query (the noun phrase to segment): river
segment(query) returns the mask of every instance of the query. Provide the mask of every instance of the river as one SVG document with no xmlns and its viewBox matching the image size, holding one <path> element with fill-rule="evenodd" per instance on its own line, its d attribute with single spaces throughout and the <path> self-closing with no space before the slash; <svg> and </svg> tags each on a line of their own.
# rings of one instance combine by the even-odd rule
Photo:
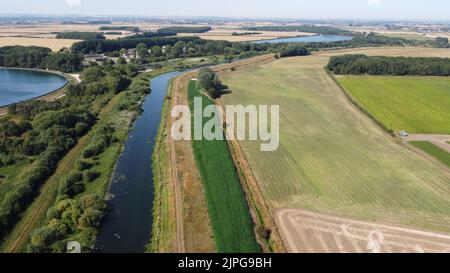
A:
<svg viewBox="0 0 450 273">
<path fill-rule="evenodd" d="M 14 69 L 0 68 L 0 107 L 15 103 L 16 103 L 39 97 L 59 89 L 67 83 L 67 79 L 62 76 L 50 73 L 40 71 L 28 70 Z"/>
<path fill-rule="evenodd" d="M 112 253 L 140 253 L 144 252 L 146 244 L 150 241 L 152 233 L 154 189 L 152 167 L 152 157 L 155 141 L 160 124 L 162 108 L 167 92 L 170 80 L 180 74 L 180 72 L 170 72 L 151 79 L 151 93 L 146 97 L 142 107 L 144 111 L 136 121 L 124 146 L 124 150 L 118 159 L 109 190 L 110 199 L 109 204 L 112 210 L 106 218 L 95 247 L 95 252 Z"/>
</svg>

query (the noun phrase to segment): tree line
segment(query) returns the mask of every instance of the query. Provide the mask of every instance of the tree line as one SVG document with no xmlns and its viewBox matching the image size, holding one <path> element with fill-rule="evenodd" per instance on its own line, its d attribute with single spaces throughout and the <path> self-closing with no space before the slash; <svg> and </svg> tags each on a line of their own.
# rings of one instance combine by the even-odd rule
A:
<svg viewBox="0 0 450 273">
<path fill-rule="evenodd" d="M 139 27 L 129 26 L 102 26 L 98 29 L 101 31 L 126 31 L 135 32 L 139 32 Z"/>
<path fill-rule="evenodd" d="M 68 73 L 79 71 L 81 68 L 82 62 L 82 58 L 80 55 L 67 52 L 63 52 L 53 53 L 49 48 L 37 47 L 33 46 L 29 47 L 17 46 L 0 47 L 0 66 L 7 67 L 13 67 L 35 69 L 46 69 L 55 70 Z"/>
<path fill-rule="evenodd" d="M 336 56 L 331 58 L 327 66 L 328 70 L 336 74 L 353 74 L 358 75 L 362 74 L 377 75 L 393 75 L 402 76 L 409 75 L 432 76 L 450 76 L 450 58 L 437 58 L 415 57 L 391 57 L 377 56 L 355 55 L 345 55 L 343 56 Z"/>
<path fill-rule="evenodd" d="M 55 32 L 52 34 L 56 34 L 56 38 L 61 39 L 75 39 L 79 40 L 98 39 L 105 39 L 105 37 L 103 33 L 99 32 L 80 32 L 75 31 L 71 32 Z"/>
<path fill-rule="evenodd" d="M 174 26 L 172 27 L 165 27 L 158 30 L 156 31 L 159 33 L 204 33 L 209 31 L 213 29 L 212 28 L 208 26 L 200 26 L 196 27 L 194 26 L 190 27 L 184 26 Z"/>
</svg>

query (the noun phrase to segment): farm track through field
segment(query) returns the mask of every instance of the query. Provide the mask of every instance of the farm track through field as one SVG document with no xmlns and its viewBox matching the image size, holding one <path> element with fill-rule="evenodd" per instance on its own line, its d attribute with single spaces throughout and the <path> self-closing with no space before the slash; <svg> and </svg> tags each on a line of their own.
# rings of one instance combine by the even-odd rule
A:
<svg viewBox="0 0 450 273">
<path fill-rule="evenodd" d="M 171 171 L 173 185 L 175 194 L 176 227 L 177 247 L 178 253 L 185 253 L 186 251 L 185 247 L 184 230 L 183 209 L 181 193 L 179 180 L 176 165 L 177 167 L 177 161 L 175 149 L 175 144 L 173 139 L 169 136 L 169 144 L 171 168 L 172 172 Z M 180 82 L 181 78 L 177 77 L 172 83 L 172 87 L 175 92 L 173 95 L 173 101 L 174 105 L 178 105 L 177 92 L 180 88 Z M 168 129 L 172 127 L 172 119 L 171 118 Z"/>
<path fill-rule="evenodd" d="M 438 147 L 450 153 L 450 135 L 438 135 L 418 134 L 411 134 L 413 135 L 409 135 L 409 137 L 404 140 L 408 142 L 413 141 L 427 141 L 432 143 Z"/>
<path fill-rule="evenodd" d="M 89 133 L 81 138 L 76 145 L 60 162 L 55 172 L 45 183 L 41 188 L 39 195 L 27 209 L 23 215 L 22 218 L 16 225 L 2 246 L 2 250 L 9 253 L 13 253 L 22 251 L 31 233 L 45 217 L 47 211 L 55 201 L 60 179 L 71 171 L 76 160 L 91 138 L 94 127 Z M 118 98 L 116 95 L 101 112 L 99 119 L 107 118 L 112 109 L 116 104 Z"/>
</svg>

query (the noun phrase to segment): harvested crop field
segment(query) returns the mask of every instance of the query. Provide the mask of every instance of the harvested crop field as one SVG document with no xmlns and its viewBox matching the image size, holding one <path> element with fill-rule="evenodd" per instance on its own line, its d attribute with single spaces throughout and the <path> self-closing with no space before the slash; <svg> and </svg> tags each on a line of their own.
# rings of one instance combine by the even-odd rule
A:
<svg viewBox="0 0 450 273">
<path fill-rule="evenodd" d="M 417 77 L 363 76 L 336 76 L 337 80 L 354 99 L 365 109 L 388 128 L 398 132 L 405 130 L 409 133 L 438 134 L 450 134 L 450 79 L 446 77 Z"/>
<path fill-rule="evenodd" d="M 0 37 L 0 47 L 7 46 L 34 46 L 45 47 L 49 48 L 53 51 L 58 51 L 62 48 L 69 48 L 75 43 L 80 40 L 63 39 L 43 38 L 34 38 L 12 37 Z"/>
<path fill-rule="evenodd" d="M 410 141 L 409 143 L 421 150 L 425 152 L 441 162 L 450 168 L 450 153 L 446 150 L 442 149 L 433 143 L 432 142 L 424 141 Z M 447 145 L 448 148 L 450 148 L 450 145 Z"/>
<path fill-rule="evenodd" d="M 448 253 L 450 250 L 450 235 L 441 234 L 388 225 L 357 221 L 314 213 L 296 209 L 279 210 L 276 214 L 276 219 L 287 248 L 289 252 L 300 253 Z"/>
<path fill-rule="evenodd" d="M 265 153 L 260 151 L 260 143 L 256 141 L 245 141 L 241 142 L 251 167 L 266 198 L 274 209 L 283 208 L 301 208 L 329 214 L 369 221 L 376 221 L 433 230 L 450 232 L 450 173 L 437 162 L 433 162 L 413 151 L 376 126 L 374 122 L 352 105 L 339 87 L 327 73 L 324 68 L 330 56 L 350 52 L 343 50 L 317 53 L 311 56 L 288 58 L 222 75 L 223 81 L 233 92 L 223 97 L 224 104 L 233 104 L 280 105 L 280 147 L 277 151 Z M 450 56 L 450 50 L 442 50 L 418 48 L 401 48 L 369 49 L 352 50 L 352 52 L 374 55 L 431 55 Z"/>
</svg>

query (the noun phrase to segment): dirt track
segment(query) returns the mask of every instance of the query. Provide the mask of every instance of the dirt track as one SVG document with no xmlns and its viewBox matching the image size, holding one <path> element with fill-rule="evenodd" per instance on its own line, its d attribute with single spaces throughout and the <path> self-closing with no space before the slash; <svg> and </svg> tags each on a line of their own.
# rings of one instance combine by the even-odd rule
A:
<svg viewBox="0 0 450 273">
<path fill-rule="evenodd" d="M 450 135 L 436 135 L 418 134 L 414 134 L 409 136 L 406 140 L 407 141 L 426 141 L 430 142 L 444 150 L 450 153 L 450 143 L 449 145 L 450 139 Z"/>
<path fill-rule="evenodd" d="M 176 227 L 177 247 L 177 253 L 186 253 L 185 245 L 184 232 L 183 207 L 180 186 L 179 176 L 178 178 L 177 168 L 172 166 L 177 166 L 177 162 L 175 146 L 173 139 L 169 136 L 170 157 L 171 163 L 172 169 L 171 167 L 172 173 L 171 171 L 173 185 L 175 194 Z M 172 86 L 172 90 L 174 90 L 173 99 L 173 105 L 177 105 L 178 101 L 176 92 L 180 89 L 180 82 L 181 78 L 179 77 L 173 81 Z M 169 127 L 170 129 L 173 120 L 170 118 Z"/>
<path fill-rule="evenodd" d="M 450 235 L 380 224 L 358 221 L 308 212 L 303 210 L 295 209 L 281 209 L 276 212 L 276 220 L 288 251 L 294 253 L 446 253 L 450 252 Z"/>
</svg>

